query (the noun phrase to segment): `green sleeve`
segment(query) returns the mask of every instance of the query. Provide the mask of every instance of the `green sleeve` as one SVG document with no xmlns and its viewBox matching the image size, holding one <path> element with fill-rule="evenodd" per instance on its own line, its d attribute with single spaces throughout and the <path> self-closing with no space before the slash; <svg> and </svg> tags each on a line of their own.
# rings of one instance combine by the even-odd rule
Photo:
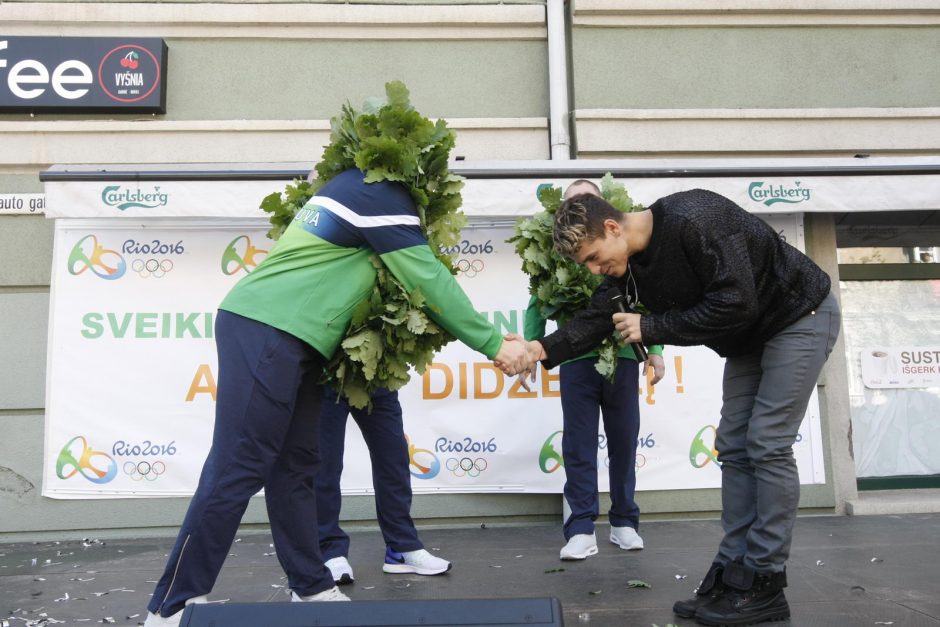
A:
<svg viewBox="0 0 940 627">
<path fill-rule="evenodd" d="M 657 355 L 662 356 L 663 354 L 663 345 L 653 345 L 647 347 L 648 353 Z"/>
<path fill-rule="evenodd" d="M 428 313 L 432 319 L 469 347 L 482 353 L 490 359 L 494 358 L 503 342 L 502 335 L 482 314 L 478 313 L 454 277 L 434 255 L 427 243 L 397 250 L 381 255 L 382 262 L 409 291 L 420 288 L 428 303 Z"/>
<path fill-rule="evenodd" d="M 541 315 L 537 303 L 535 296 L 531 296 L 524 314 L 523 333 L 525 340 L 531 340 L 540 338 L 545 335 L 546 321 Z"/>
</svg>

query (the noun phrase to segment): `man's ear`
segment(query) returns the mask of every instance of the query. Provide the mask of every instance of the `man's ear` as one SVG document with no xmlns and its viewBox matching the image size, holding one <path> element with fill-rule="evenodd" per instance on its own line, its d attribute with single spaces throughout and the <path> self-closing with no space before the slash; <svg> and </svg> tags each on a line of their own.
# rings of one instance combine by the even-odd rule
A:
<svg viewBox="0 0 940 627">
<path fill-rule="evenodd" d="M 610 235 L 614 237 L 619 237 L 621 233 L 622 229 L 622 225 L 617 221 L 609 218 L 604 221 L 605 232 L 605 236 Z"/>
</svg>

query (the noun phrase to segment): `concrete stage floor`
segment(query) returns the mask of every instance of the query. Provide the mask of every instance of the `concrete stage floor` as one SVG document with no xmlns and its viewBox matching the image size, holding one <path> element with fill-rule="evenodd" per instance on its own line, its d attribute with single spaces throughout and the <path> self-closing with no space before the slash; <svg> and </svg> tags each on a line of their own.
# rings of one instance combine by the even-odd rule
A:
<svg viewBox="0 0 940 627">
<path fill-rule="evenodd" d="M 418 527 L 428 549 L 454 563 L 452 571 L 442 576 L 385 575 L 380 571 L 385 550 L 378 530 L 354 530 L 350 558 L 357 580 L 342 588 L 354 600 L 486 599 L 554 596 L 561 600 L 566 625 L 578 627 L 696 625 L 693 620 L 676 618 L 670 610 L 674 600 L 689 596 L 708 566 L 721 535 L 717 520 L 648 522 L 639 529 L 647 548 L 629 553 L 608 542 L 608 525 L 598 525 L 599 554 L 580 562 L 559 562 L 558 551 L 563 543 L 560 525 L 487 525 L 461 528 Z M 940 513 L 852 517 L 809 516 L 798 519 L 788 573 L 792 621 L 774 625 L 835 626 L 892 625 L 896 627 L 940 626 Z M 148 600 L 172 542 L 169 538 L 91 539 L 0 544 L 0 624 L 16 627 L 24 625 L 142 624 Z M 210 599 L 219 602 L 285 602 L 285 580 L 267 532 L 240 533 Z M 630 580 L 646 582 L 650 587 L 628 587 Z"/>
</svg>

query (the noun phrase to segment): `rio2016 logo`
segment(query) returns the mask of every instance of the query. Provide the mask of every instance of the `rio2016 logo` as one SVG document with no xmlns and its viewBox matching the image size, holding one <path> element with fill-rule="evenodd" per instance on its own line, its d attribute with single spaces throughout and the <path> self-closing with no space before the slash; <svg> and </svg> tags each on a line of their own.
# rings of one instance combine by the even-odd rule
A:
<svg viewBox="0 0 940 627">
<path fill-rule="evenodd" d="M 182 239 L 176 242 L 154 239 L 148 242 L 144 241 L 139 242 L 133 239 L 127 239 L 122 246 L 122 252 L 126 255 L 182 255 L 186 252 Z M 159 279 L 167 275 L 174 268 L 174 263 L 169 257 L 161 258 L 134 259 L 131 264 L 131 269 L 144 279 L 152 277 Z"/>
<path fill-rule="evenodd" d="M 226 246 L 221 259 L 221 267 L 223 274 L 230 276 L 242 271 L 248 274 L 262 261 L 257 256 L 266 256 L 269 251 L 254 246 L 248 235 L 240 235 L 234 239 Z"/>
<path fill-rule="evenodd" d="M 104 248 L 98 241 L 97 237 L 93 234 L 89 234 L 79 240 L 73 247 L 69 255 L 67 267 L 69 273 L 73 275 L 79 275 L 88 270 L 100 278 L 107 280 L 117 280 L 125 274 L 127 269 L 127 264 L 123 256 L 117 251 Z"/>
<path fill-rule="evenodd" d="M 488 468 L 487 458 L 481 457 L 472 458 L 469 454 L 476 453 L 494 453 L 499 449 L 494 436 L 487 440 L 475 440 L 471 437 L 466 437 L 450 440 L 445 437 L 439 437 L 435 443 L 434 451 L 438 453 L 457 453 L 457 456 L 448 458 L 445 463 L 445 468 L 458 478 L 464 477 L 475 478 Z"/>
<path fill-rule="evenodd" d="M 718 452 L 715 448 L 715 442 L 717 434 L 716 428 L 712 425 L 706 425 L 695 435 L 690 446 L 689 459 L 692 466 L 696 468 L 703 468 L 711 462 L 715 462 L 716 466 L 720 466 L 718 459 Z"/>
<path fill-rule="evenodd" d="M 102 451 L 97 451 L 89 447 L 84 436 L 75 436 L 60 451 L 56 464 L 56 475 L 61 479 L 66 480 L 78 474 L 94 484 L 102 484 L 110 482 L 117 475 L 118 469 L 117 464 L 111 456 Z"/>
<path fill-rule="evenodd" d="M 563 431 L 559 430 L 551 434 L 544 442 L 540 450 L 539 457 L 539 467 L 542 472 L 546 474 L 553 473 L 564 466 L 563 454 L 560 451 L 560 441 Z"/>
<path fill-rule="evenodd" d="M 435 454 L 430 450 L 417 448 L 406 434 L 406 441 L 408 446 L 409 462 L 409 470 L 412 476 L 418 479 L 427 480 L 432 479 L 438 475 L 441 469 L 441 463 Z"/>
</svg>

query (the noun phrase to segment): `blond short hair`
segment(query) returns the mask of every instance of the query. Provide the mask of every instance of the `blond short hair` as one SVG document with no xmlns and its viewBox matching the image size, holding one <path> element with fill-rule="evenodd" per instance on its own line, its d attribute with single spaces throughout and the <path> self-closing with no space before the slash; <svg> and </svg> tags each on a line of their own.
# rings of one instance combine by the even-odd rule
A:
<svg viewBox="0 0 940 627">
<path fill-rule="evenodd" d="M 573 258 L 584 245 L 606 236 L 604 223 L 608 218 L 620 222 L 624 214 L 600 197 L 592 194 L 580 194 L 565 201 L 555 214 L 553 226 L 553 242 L 555 251 L 564 257 Z"/>
</svg>

